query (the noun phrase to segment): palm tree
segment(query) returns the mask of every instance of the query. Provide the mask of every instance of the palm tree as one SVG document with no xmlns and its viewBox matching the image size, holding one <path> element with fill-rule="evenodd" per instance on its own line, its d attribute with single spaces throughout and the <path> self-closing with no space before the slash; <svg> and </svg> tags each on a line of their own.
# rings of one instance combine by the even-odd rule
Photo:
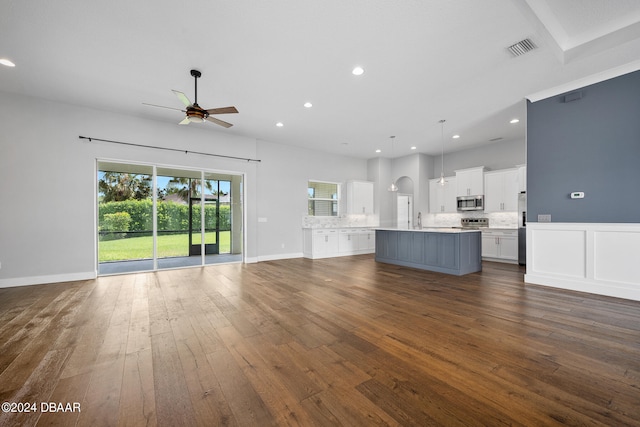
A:
<svg viewBox="0 0 640 427">
<path fill-rule="evenodd" d="M 190 197 L 198 197 L 200 194 L 200 180 L 196 179 L 179 177 L 173 177 L 168 183 L 167 190 L 167 194 L 177 194 L 183 201 L 188 202 Z M 213 183 L 216 181 L 209 180 L 205 180 L 205 187 L 213 194 L 217 196 L 219 192 L 214 190 Z"/>
<path fill-rule="evenodd" d="M 146 175 L 104 171 L 98 183 L 100 193 L 103 195 L 102 200 L 104 202 L 118 201 L 131 200 L 129 199 L 142 200 L 148 198 L 152 191 L 151 180 L 151 176 Z"/>
</svg>

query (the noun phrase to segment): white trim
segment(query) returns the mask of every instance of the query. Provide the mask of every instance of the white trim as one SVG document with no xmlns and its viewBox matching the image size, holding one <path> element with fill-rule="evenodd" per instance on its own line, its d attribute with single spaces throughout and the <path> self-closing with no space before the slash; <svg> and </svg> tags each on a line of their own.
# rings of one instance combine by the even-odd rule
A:
<svg viewBox="0 0 640 427">
<path fill-rule="evenodd" d="M 0 288 L 6 288 L 24 286 L 45 284 L 89 280 L 97 279 L 97 274 L 96 270 L 91 272 L 87 272 L 63 274 L 40 276 L 23 277 L 4 279 L 0 279 Z"/>
<path fill-rule="evenodd" d="M 524 282 L 640 301 L 640 272 L 637 268 L 640 263 L 640 224 L 636 223 L 536 223 L 528 222 L 527 227 L 527 271 L 524 278 Z"/>
<path fill-rule="evenodd" d="M 302 258 L 304 253 L 300 252 L 298 253 L 278 254 L 270 255 L 258 256 L 257 258 L 257 262 L 271 261 L 278 260 L 287 259 Z"/>
<path fill-rule="evenodd" d="M 585 87 L 594 84 L 640 70 L 640 60 L 636 60 L 629 63 L 585 77 L 566 83 L 526 96 L 525 98 L 532 102 L 535 102 Z"/>
</svg>

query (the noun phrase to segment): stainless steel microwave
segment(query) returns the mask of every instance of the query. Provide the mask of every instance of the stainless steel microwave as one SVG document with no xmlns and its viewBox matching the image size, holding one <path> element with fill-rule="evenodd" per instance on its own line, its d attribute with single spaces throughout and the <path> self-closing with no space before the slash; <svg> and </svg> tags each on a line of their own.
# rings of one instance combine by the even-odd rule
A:
<svg viewBox="0 0 640 427">
<path fill-rule="evenodd" d="M 484 210 L 484 196 L 480 195 L 481 196 L 457 196 L 457 211 L 465 211 Z"/>
</svg>

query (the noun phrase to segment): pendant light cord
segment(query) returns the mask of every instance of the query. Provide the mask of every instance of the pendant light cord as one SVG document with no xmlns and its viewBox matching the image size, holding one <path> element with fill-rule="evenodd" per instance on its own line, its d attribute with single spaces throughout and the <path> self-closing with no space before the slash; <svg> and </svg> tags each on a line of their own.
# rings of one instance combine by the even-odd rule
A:
<svg viewBox="0 0 640 427">
<path fill-rule="evenodd" d="M 440 185 L 445 185 L 444 174 L 444 124 L 447 120 L 443 119 L 439 121 L 441 124 L 441 172 Z"/>
</svg>

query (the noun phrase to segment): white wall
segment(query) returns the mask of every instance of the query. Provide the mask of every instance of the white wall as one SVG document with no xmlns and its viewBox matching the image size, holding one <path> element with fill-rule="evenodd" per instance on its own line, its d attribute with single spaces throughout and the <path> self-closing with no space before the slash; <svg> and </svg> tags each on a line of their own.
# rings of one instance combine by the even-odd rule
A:
<svg viewBox="0 0 640 427">
<path fill-rule="evenodd" d="M 385 227 L 395 226 L 394 218 L 394 213 L 396 208 L 395 201 L 392 197 L 393 193 L 387 191 L 393 179 L 391 168 L 391 160 L 386 158 L 372 158 L 367 161 L 367 180 L 374 182 L 375 187 L 374 202 L 374 210 L 379 216 L 379 222 L 380 226 Z"/>
<path fill-rule="evenodd" d="M 455 175 L 455 170 L 469 168 L 479 166 L 484 166 L 489 170 L 496 170 L 512 168 L 518 165 L 526 163 L 526 149 L 524 140 L 515 140 L 511 141 L 502 141 L 460 151 L 449 153 L 444 155 L 444 164 L 445 176 L 451 176 Z M 440 156 L 433 156 L 433 173 L 429 178 L 436 178 L 440 176 L 442 160 Z"/>
<path fill-rule="evenodd" d="M 257 223 L 258 257 L 262 260 L 302 256 L 303 245 L 302 228 L 302 217 L 308 214 L 307 184 L 309 180 L 336 182 L 343 184 L 340 211 L 345 212 L 344 185 L 349 179 L 366 180 L 367 175 L 366 160 L 338 156 L 316 151 L 262 141 L 258 141 L 257 155 L 262 159 L 257 171 L 259 176 L 256 206 L 257 217 L 265 221 Z"/>
<path fill-rule="evenodd" d="M 309 178 L 331 180 L 366 179 L 366 161 L 329 155 L 231 135 L 224 131 L 213 131 L 204 125 L 181 126 L 16 95 L 2 93 L 0 99 L 0 287 L 93 277 L 96 271 L 95 213 L 96 181 L 95 163 L 97 158 L 149 163 L 245 174 L 247 260 L 302 252 L 301 221 L 306 208 L 306 183 Z M 242 157 L 262 159 L 259 164 L 242 161 L 80 140 L 79 135 L 97 138 Z M 266 217 L 269 223 L 258 223 L 257 216 Z"/>
<path fill-rule="evenodd" d="M 402 177 L 408 177 L 413 183 L 413 198 L 414 202 L 413 209 L 413 223 L 416 224 L 418 211 L 422 213 L 424 217 L 428 212 L 428 206 L 429 198 L 428 194 L 429 186 L 428 177 L 433 168 L 433 159 L 424 154 L 414 154 L 394 159 L 392 160 L 392 171 L 393 177 L 396 181 Z"/>
</svg>

